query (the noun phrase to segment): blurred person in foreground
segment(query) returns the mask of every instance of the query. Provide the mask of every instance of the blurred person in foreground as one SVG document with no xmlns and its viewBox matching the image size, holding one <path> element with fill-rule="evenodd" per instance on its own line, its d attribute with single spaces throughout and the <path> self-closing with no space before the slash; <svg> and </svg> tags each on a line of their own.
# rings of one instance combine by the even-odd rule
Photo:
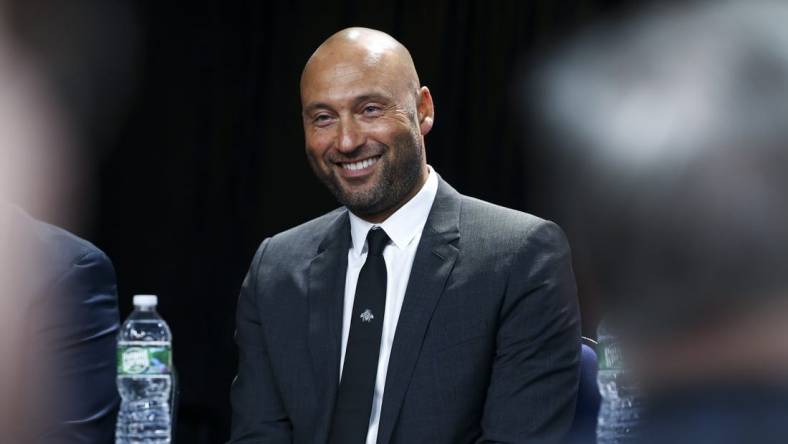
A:
<svg viewBox="0 0 788 444">
<path fill-rule="evenodd" d="M 620 330 L 627 354 L 647 395 L 643 441 L 659 443 L 784 443 L 788 434 L 788 282 L 788 20 L 788 3 L 750 1 L 695 3 L 659 9 L 628 22 L 599 27 L 546 63 L 534 76 L 535 97 L 553 148 L 549 159 L 558 172 L 549 185 L 556 191 L 556 207 L 574 245 L 578 275 L 594 277 L 585 287 L 598 289 L 611 323 Z"/>
<path fill-rule="evenodd" d="M 119 324 L 115 272 L 108 257 L 91 243 L 53 225 L 36 220 L 25 211 L 72 223 L 81 220 L 90 189 L 82 189 L 85 164 L 77 146 L 87 138 L 79 123 L 100 124 L 86 112 L 99 102 L 87 97 L 94 91 L 90 75 L 73 77 L 74 69 L 98 68 L 91 62 L 97 29 L 114 23 L 111 15 L 87 1 L 61 2 L 44 1 L 18 2 L 0 2 L 0 332 L 0 434 L 3 442 L 18 444 L 92 444 L 113 442 L 116 411 L 119 401 L 115 380 L 115 342 Z M 122 38 L 111 49 L 122 53 Z M 90 83 L 92 88 L 79 88 Z"/>
<path fill-rule="evenodd" d="M 364 28 L 348 28 L 325 41 L 308 60 L 300 80 L 307 157 L 313 169 L 344 207 L 263 241 L 254 258 L 238 299 L 236 339 L 239 347 L 239 371 L 232 388 L 233 421 L 231 443 L 444 444 L 485 442 L 552 443 L 560 441 L 572 422 L 578 381 L 579 317 L 569 249 L 561 229 L 549 221 L 460 195 L 426 163 L 424 136 L 433 128 L 434 110 L 429 88 L 421 86 L 408 50 L 386 33 Z"/>
<path fill-rule="evenodd" d="M 6 358 L 14 357 L 3 363 L 3 384 L 9 384 L 2 400 L 2 412 L 9 428 L 6 432 L 17 443 L 86 444 L 112 443 L 119 400 L 115 382 L 115 341 L 119 326 L 116 283 L 113 265 L 103 252 L 90 243 L 57 227 L 35 220 L 19 208 L 6 203 L 0 203 L 0 248 L 4 251 L 2 261 L 2 290 L 11 292 L 3 294 L 6 304 L 13 297 L 13 306 L 4 307 L 3 316 L 13 317 L 12 329 L 4 330 L 4 339 L 12 338 Z"/>
</svg>

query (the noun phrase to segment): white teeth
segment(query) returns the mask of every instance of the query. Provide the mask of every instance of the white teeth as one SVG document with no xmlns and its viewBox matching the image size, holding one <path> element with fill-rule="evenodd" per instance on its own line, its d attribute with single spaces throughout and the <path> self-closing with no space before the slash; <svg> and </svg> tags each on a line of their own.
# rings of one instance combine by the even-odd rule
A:
<svg viewBox="0 0 788 444">
<path fill-rule="evenodd" d="M 347 163 L 341 164 L 343 168 L 353 171 L 362 169 L 370 166 L 377 162 L 380 157 L 376 157 L 372 158 L 366 159 L 362 161 L 351 163 Z"/>
</svg>

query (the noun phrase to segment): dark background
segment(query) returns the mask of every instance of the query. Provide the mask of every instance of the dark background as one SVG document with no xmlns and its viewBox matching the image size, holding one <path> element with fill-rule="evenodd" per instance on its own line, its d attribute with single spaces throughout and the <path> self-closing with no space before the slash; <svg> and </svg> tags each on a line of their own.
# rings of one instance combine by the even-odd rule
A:
<svg viewBox="0 0 788 444">
<path fill-rule="evenodd" d="M 174 360 L 181 378 L 177 441 L 190 444 L 219 443 L 228 438 L 230 415 L 228 391 L 237 366 L 233 337 L 236 295 L 255 249 L 264 238 L 333 209 L 337 205 L 309 171 L 303 148 L 298 81 L 305 60 L 324 39 L 344 26 L 366 26 L 388 32 L 410 49 L 422 82 L 431 88 L 436 108 L 435 126 L 426 139 L 428 163 L 462 193 L 549 218 L 555 218 L 540 198 L 545 192 L 534 185 L 542 173 L 537 154 L 541 147 L 517 101 L 522 68 L 590 24 L 619 16 L 633 2 L 596 0 L 576 1 L 339 1 L 323 2 L 289 1 L 175 2 L 150 0 L 111 13 L 121 22 L 126 13 L 137 44 L 121 48 L 129 51 L 127 88 L 106 80 L 102 92 L 104 107 L 110 109 L 116 95 L 125 94 L 123 113 L 117 111 L 111 133 L 96 125 L 102 113 L 79 121 L 92 165 L 85 180 L 91 192 L 76 197 L 75 206 L 90 209 L 78 224 L 60 223 L 100 246 L 112 259 L 117 271 L 122 316 L 129 314 L 133 293 L 159 294 L 160 312 L 174 331 Z M 584 293 L 583 279 L 579 279 L 585 334 L 593 336 L 596 321 L 594 298 Z M 99 61 L 96 72 L 108 71 Z"/>
</svg>

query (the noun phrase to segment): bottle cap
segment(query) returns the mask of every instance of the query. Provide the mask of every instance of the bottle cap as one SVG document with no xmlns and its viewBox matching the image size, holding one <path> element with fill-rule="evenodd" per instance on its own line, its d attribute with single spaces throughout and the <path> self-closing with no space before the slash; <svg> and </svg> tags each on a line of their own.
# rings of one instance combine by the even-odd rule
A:
<svg viewBox="0 0 788 444">
<path fill-rule="evenodd" d="M 139 307 L 154 307 L 157 305 L 158 299 L 156 295 L 143 294 L 139 295 L 133 295 L 133 305 Z"/>
</svg>

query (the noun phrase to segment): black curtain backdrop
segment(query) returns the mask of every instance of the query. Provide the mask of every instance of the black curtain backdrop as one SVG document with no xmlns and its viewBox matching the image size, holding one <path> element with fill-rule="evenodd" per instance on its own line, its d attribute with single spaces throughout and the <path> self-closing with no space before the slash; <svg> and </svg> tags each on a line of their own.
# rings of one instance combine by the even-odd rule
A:
<svg viewBox="0 0 788 444">
<path fill-rule="evenodd" d="M 341 28 L 355 25 L 376 28 L 391 34 L 411 50 L 423 85 L 430 86 L 436 105 L 436 124 L 426 141 L 428 162 L 462 193 L 550 218 L 529 202 L 531 177 L 540 174 L 529 153 L 539 149 L 517 110 L 516 89 L 520 66 L 590 23 L 622 12 L 625 1 L 418 1 L 367 2 L 359 1 L 306 2 L 302 1 L 167 2 L 150 0 L 139 5 L 138 19 L 144 33 L 137 91 L 114 145 L 103 150 L 92 180 L 97 194 L 93 222 L 80 233 L 104 249 L 114 262 L 117 271 L 123 318 L 130 312 L 133 293 L 159 294 L 160 312 L 174 331 L 174 361 L 181 377 L 177 441 L 182 444 L 221 443 L 229 437 L 230 411 L 228 393 L 238 363 L 233 337 L 237 293 L 255 249 L 264 238 L 333 209 L 337 204 L 310 171 L 304 155 L 298 81 L 305 60 L 324 39 Z M 581 295 L 587 334 L 593 334 L 593 304 Z"/>
</svg>

